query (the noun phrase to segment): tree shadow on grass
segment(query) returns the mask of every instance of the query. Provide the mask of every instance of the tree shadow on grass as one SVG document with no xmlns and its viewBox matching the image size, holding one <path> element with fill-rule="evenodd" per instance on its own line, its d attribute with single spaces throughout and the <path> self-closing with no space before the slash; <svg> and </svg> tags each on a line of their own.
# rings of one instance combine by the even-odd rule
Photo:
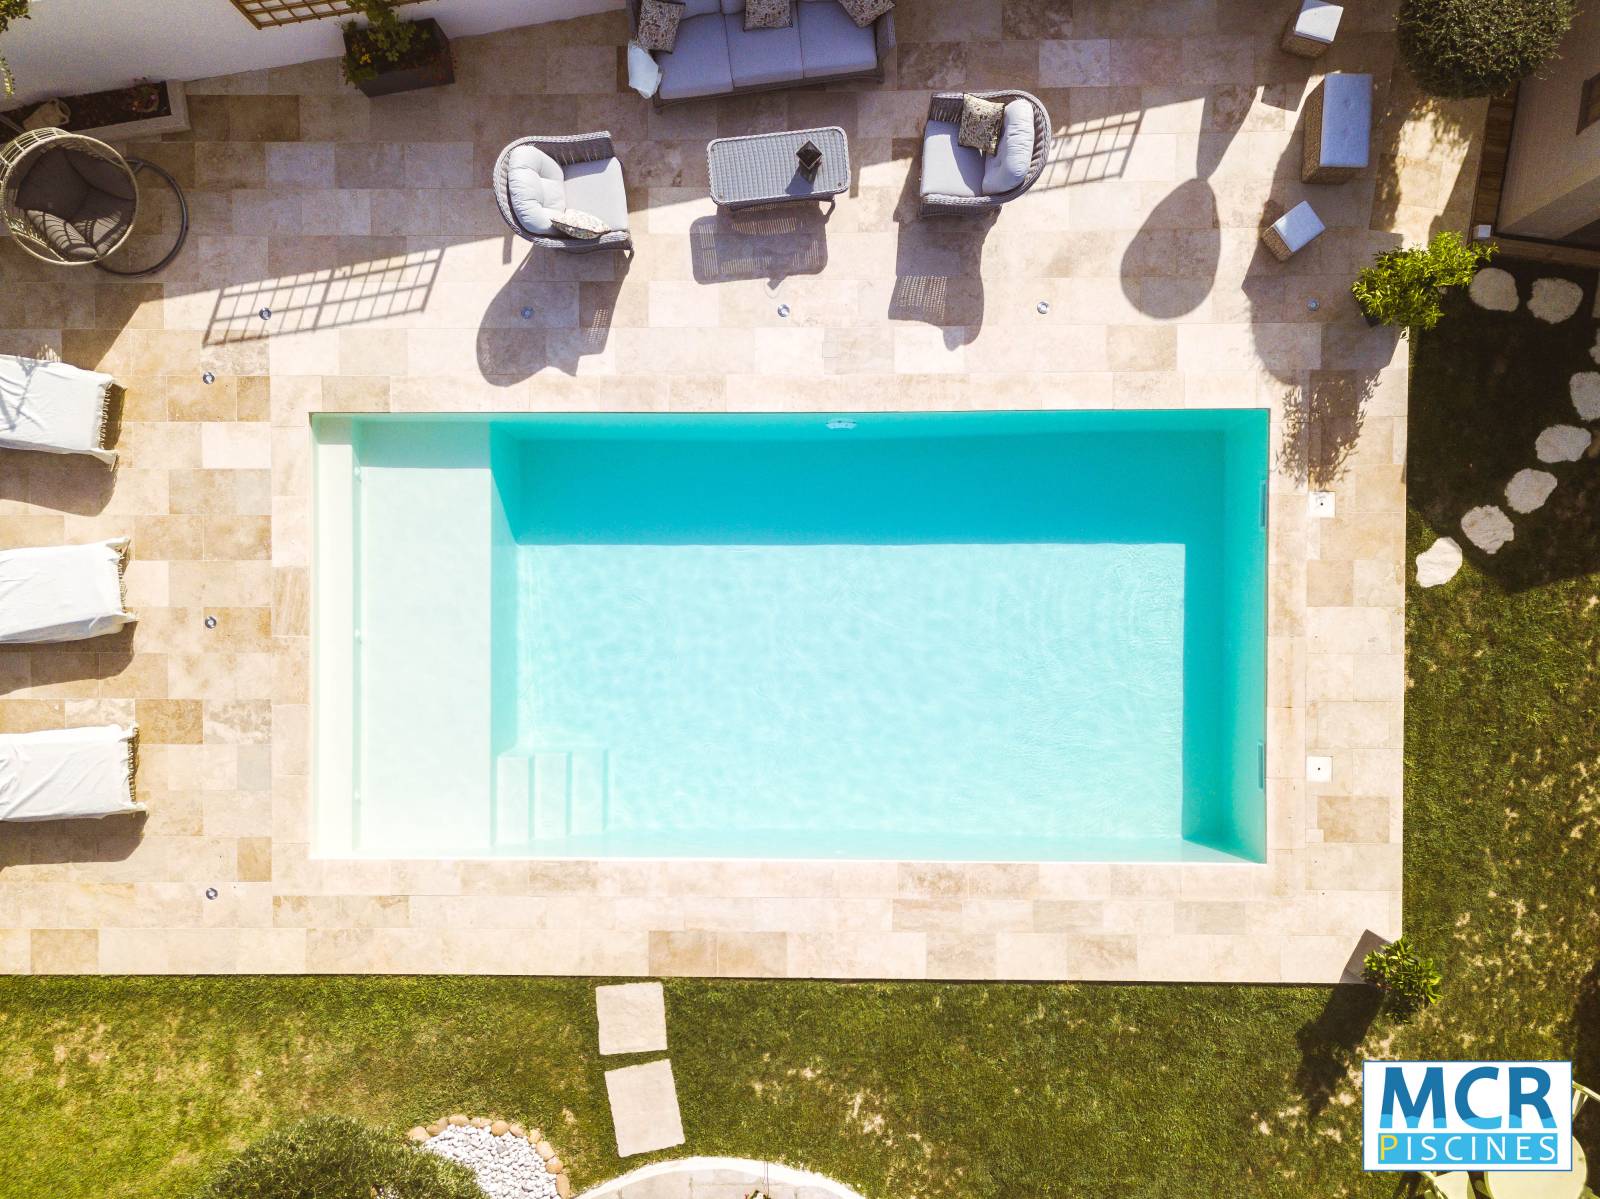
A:
<svg viewBox="0 0 1600 1199">
<path fill-rule="evenodd" d="M 1347 1083 L 1357 1063 L 1357 1052 L 1382 1003 L 1382 993 L 1368 985 L 1339 985 L 1332 988 L 1328 1001 L 1316 1020 L 1301 1027 L 1295 1036 L 1302 1057 L 1295 1081 L 1305 1099 L 1308 1121 L 1316 1121 L 1341 1086 Z"/>
<path fill-rule="evenodd" d="M 1462 291 L 1445 298 L 1445 317 L 1434 330 L 1414 335 L 1407 471 L 1410 502 L 1439 534 L 1454 537 L 1476 566 L 1505 589 L 1515 592 L 1600 571 L 1600 441 L 1576 462 L 1543 463 L 1534 452 L 1540 432 L 1554 425 L 1600 426 L 1582 419 L 1571 401 L 1571 379 L 1576 373 L 1596 370 L 1592 312 L 1596 291 L 1596 271 L 1501 259 L 1494 264 L 1516 277 L 1521 302 L 1514 312 L 1489 312 L 1474 306 Z M 1583 287 L 1583 297 L 1575 315 L 1553 325 L 1535 318 L 1526 309 L 1533 281 L 1551 276 L 1569 279 Z M 1513 522 L 1514 538 L 1493 555 L 1483 553 L 1462 534 L 1461 519 L 1473 508 L 1499 506 Z M 1508 481 L 1521 469 L 1543 470 L 1556 477 L 1556 487 L 1542 507 L 1526 515 L 1511 510 L 1504 493 Z"/>
</svg>

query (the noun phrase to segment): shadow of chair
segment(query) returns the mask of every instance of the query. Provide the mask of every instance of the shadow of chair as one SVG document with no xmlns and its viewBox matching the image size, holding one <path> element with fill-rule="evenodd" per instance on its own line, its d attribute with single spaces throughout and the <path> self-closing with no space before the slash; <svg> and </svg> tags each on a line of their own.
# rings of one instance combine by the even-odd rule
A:
<svg viewBox="0 0 1600 1199">
<path fill-rule="evenodd" d="M 983 244 L 999 215 L 998 208 L 953 220 L 922 220 L 918 169 L 910 170 L 893 216 L 898 225 L 895 276 L 886 316 L 892 321 L 918 322 L 942 328 L 947 350 L 970 343 L 977 335 L 984 321 L 985 293 L 981 272 Z"/>
<path fill-rule="evenodd" d="M 828 213 L 817 205 L 794 203 L 730 213 L 725 211 L 693 221 L 690 231 L 693 278 L 702 285 L 764 278 L 774 288 L 789 276 L 819 274 L 828 263 L 826 232 Z"/>
<path fill-rule="evenodd" d="M 476 334 L 476 361 L 481 374 L 496 385 L 505 386 L 524 381 L 548 366 L 576 376 L 583 358 L 602 354 L 607 346 L 619 296 L 633 261 L 633 254 L 586 255 L 580 260 L 604 265 L 599 277 L 584 277 L 577 285 L 576 323 L 539 324 L 540 313 L 517 294 L 532 284 L 558 282 L 543 272 L 552 256 L 537 248 L 527 257 L 491 300 Z M 526 314 L 526 319 L 507 322 L 506 313 Z"/>
</svg>

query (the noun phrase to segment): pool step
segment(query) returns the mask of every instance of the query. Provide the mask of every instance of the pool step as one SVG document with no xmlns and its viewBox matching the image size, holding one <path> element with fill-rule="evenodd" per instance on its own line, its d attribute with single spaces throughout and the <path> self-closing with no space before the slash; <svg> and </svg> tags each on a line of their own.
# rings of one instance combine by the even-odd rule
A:
<svg viewBox="0 0 1600 1199">
<path fill-rule="evenodd" d="M 524 845 L 534 841 L 597 834 L 604 830 L 608 782 L 607 750 L 595 747 L 576 747 L 567 749 L 546 749 L 502 754 L 497 761 L 495 844 L 499 846 Z"/>
</svg>

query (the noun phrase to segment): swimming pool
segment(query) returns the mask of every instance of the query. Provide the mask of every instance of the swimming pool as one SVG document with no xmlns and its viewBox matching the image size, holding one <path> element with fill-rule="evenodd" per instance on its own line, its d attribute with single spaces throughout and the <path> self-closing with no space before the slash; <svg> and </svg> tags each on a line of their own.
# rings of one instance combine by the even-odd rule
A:
<svg viewBox="0 0 1600 1199">
<path fill-rule="evenodd" d="M 314 850 L 323 856 L 828 857 L 928 860 L 1263 860 L 1267 414 L 1260 410 L 1142 412 L 736 415 L 319 416 L 315 419 Z"/>
</svg>

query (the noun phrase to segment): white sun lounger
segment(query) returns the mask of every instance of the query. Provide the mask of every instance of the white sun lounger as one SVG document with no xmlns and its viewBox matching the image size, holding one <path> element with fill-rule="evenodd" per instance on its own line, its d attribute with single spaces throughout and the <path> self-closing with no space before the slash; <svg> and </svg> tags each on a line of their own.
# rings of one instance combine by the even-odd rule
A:
<svg viewBox="0 0 1600 1199">
<path fill-rule="evenodd" d="M 75 546 L 24 548 L 0 552 L 0 645 L 74 641 L 110 633 L 136 618 L 125 610 L 122 581 L 128 538 L 122 538 Z"/>
<path fill-rule="evenodd" d="M 108 725 L 17 734 L 0 734 L 0 821 L 35 821 L 99 817 L 146 810 L 133 797 L 135 727 Z"/>
<path fill-rule="evenodd" d="M 64 454 L 89 454 L 108 464 L 115 464 L 116 452 L 104 448 L 110 391 L 114 381 L 109 374 L 85 370 L 64 363 L 41 361 L 25 357 L 0 355 L 0 448 L 34 450 Z"/>
</svg>

